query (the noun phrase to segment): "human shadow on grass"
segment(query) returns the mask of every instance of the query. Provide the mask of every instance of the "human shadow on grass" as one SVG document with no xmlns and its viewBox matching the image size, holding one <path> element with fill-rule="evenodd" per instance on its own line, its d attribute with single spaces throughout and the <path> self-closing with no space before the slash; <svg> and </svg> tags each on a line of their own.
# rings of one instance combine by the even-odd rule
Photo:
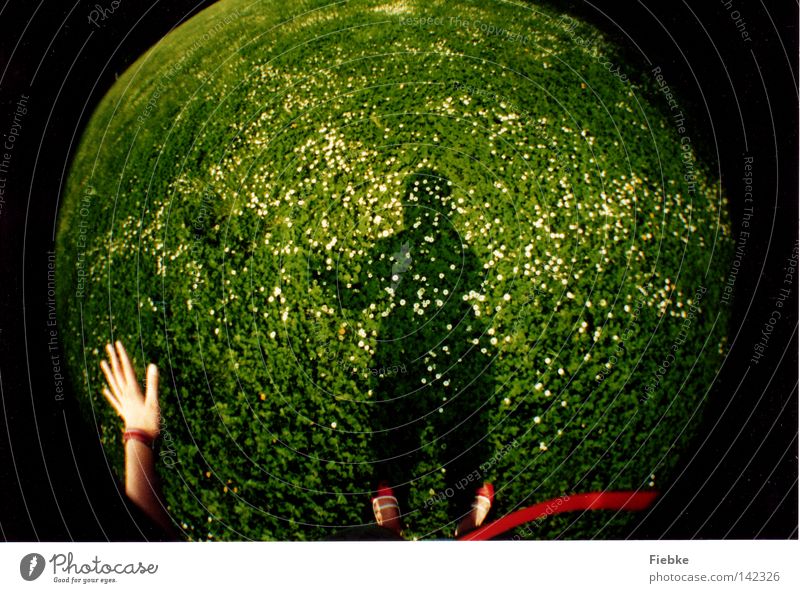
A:
<svg viewBox="0 0 800 593">
<path fill-rule="evenodd" d="M 486 417 L 494 389 L 490 355 L 480 351 L 488 342 L 488 320 L 472 311 L 476 298 L 464 299 L 465 294 L 480 295 L 485 269 L 453 225 L 450 182 L 429 169 L 408 176 L 404 193 L 402 230 L 378 241 L 361 265 L 357 279 L 347 287 L 333 279 L 342 313 L 349 321 L 372 313 L 381 320 L 376 350 L 370 364 L 372 437 L 375 480 L 387 479 L 404 499 L 408 497 L 409 482 L 427 471 L 445 471 L 445 490 L 449 506 L 448 515 L 454 519 L 468 510 L 475 488 L 481 484 L 476 471 L 489 457 Z"/>
</svg>

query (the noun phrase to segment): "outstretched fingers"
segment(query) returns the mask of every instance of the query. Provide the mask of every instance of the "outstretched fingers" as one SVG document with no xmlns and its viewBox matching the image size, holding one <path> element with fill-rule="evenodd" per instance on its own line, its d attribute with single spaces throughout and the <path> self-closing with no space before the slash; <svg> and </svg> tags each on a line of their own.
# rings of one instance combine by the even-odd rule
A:
<svg viewBox="0 0 800 593">
<path fill-rule="evenodd" d="M 157 366 L 154 364 L 150 364 L 147 369 L 146 380 L 146 385 L 145 400 L 148 405 L 158 407 L 158 381 L 159 375 Z"/>
<path fill-rule="evenodd" d="M 103 388 L 103 393 L 106 398 L 110 404 L 115 410 L 119 416 L 124 417 L 124 416 L 120 402 L 108 388 Z"/>
<path fill-rule="evenodd" d="M 117 382 L 116 378 L 111 368 L 108 363 L 104 359 L 100 363 L 101 369 L 106 379 L 108 386 L 113 394 L 117 397 L 119 397 L 121 393 L 121 389 Z"/>
<path fill-rule="evenodd" d="M 126 384 L 125 376 L 123 372 L 116 352 L 113 346 L 110 343 L 105 346 L 109 357 L 111 371 L 116 385 L 119 389 L 119 393 L 121 394 Z"/>
<path fill-rule="evenodd" d="M 137 380 L 135 370 L 134 370 L 123 344 L 117 340 L 116 345 L 117 350 L 121 364 L 122 370 L 124 373 L 125 379 L 128 384 L 136 384 Z"/>
</svg>

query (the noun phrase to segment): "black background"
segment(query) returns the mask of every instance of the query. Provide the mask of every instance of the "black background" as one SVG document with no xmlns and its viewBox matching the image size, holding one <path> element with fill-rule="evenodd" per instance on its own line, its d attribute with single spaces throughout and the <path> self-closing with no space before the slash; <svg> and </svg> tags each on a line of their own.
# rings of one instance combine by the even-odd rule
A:
<svg viewBox="0 0 800 593">
<path fill-rule="evenodd" d="M 797 3 L 773 1 L 774 7 L 734 0 L 731 9 L 739 9 L 752 41 L 742 41 L 725 3 L 715 0 L 684 2 L 601 2 L 553 3 L 594 23 L 626 49 L 631 69 L 639 64 L 644 75 L 658 64 L 689 114 L 695 144 L 718 169 L 730 199 L 734 237 L 740 229 L 743 201 L 743 157 L 746 150 L 754 159 L 754 213 L 732 307 L 731 348 L 706 410 L 705 423 L 680 475 L 655 506 L 633 523 L 631 538 L 797 538 L 797 282 L 759 365 L 749 364 L 752 349 L 770 313 L 797 235 L 798 206 L 797 83 Z M 139 539 L 159 537 L 125 503 L 93 431 L 78 414 L 73 395 L 68 389 L 63 402 L 54 401 L 52 367 L 47 342 L 47 251 L 53 249 L 53 232 L 59 196 L 75 145 L 93 109 L 120 73 L 163 35 L 208 4 L 176 0 L 151 3 L 126 0 L 97 28 L 86 21 L 93 5 L 110 6 L 111 2 L 16 1 L 0 6 L 0 133 L 7 134 L 20 95 L 31 97 L 12 156 L 0 222 L 0 535 L 7 541 Z"/>
</svg>

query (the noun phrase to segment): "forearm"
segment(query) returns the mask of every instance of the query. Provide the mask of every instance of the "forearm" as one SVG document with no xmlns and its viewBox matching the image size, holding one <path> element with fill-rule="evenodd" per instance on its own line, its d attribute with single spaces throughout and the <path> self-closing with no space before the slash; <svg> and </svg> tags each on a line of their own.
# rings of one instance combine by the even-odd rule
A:
<svg viewBox="0 0 800 593">
<path fill-rule="evenodd" d="M 155 469 L 155 456 L 153 450 L 147 445 L 135 439 L 129 439 L 125 445 L 125 459 L 126 493 L 130 500 L 169 535 L 173 535 L 173 529 L 171 521 L 163 503 L 160 487 Z"/>
</svg>

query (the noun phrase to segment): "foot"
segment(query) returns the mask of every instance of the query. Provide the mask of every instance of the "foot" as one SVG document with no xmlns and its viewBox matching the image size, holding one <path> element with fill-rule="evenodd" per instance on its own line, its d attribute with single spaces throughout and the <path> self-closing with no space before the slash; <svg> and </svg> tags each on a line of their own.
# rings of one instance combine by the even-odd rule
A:
<svg viewBox="0 0 800 593">
<path fill-rule="evenodd" d="M 372 498 L 373 511 L 377 524 L 391 530 L 399 535 L 402 535 L 401 515 L 397 499 L 394 495 L 393 491 L 386 481 L 381 481 L 378 486 L 377 495 Z"/>
<path fill-rule="evenodd" d="M 456 537 L 463 535 L 481 526 L 489 512 L 494 498 L 494 489 L 491 483 L 485 481 L 483 485 L 476 490 L 474 499 L 469 514 L 461 520 L 455 532 Z"/>
</svg>

